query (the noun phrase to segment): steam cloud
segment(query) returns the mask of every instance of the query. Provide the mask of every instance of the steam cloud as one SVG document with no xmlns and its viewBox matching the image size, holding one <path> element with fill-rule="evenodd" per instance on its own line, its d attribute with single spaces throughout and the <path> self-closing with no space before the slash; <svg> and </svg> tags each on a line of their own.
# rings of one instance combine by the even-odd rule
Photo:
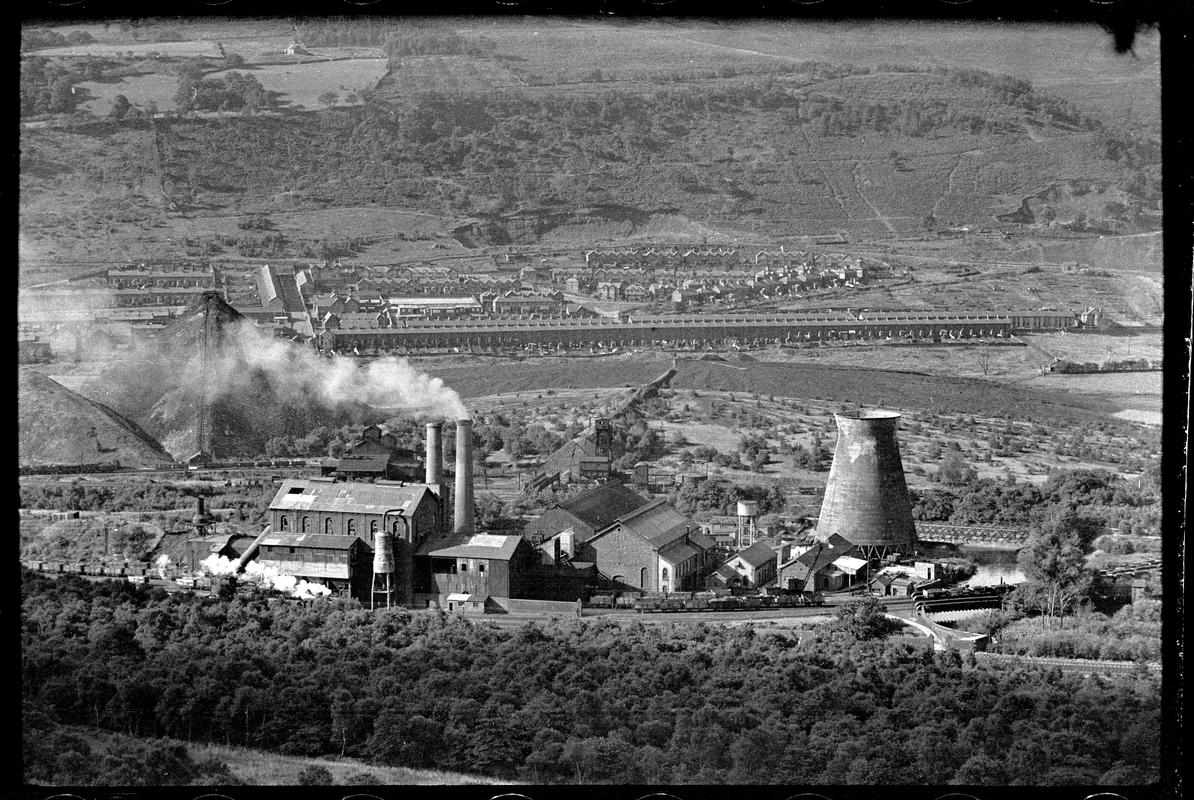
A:
<svg viewBox="0 0 1194 800">
<path fill-rule="evenodd" d="M 332 591 L 326 586 L 300 579 L 295 576 L 281 573 L 272 567 L 251 561 L 246 564 L 244 574 L 245 578 L 258 584 L 264 588 L 271 589 L 302 599 L 310 599 L 329 596 Z M 208 573 L 218 576 L 236 574 L 236 562 L 225 557 L 212 554 L 199 565 Z"/>
<path fill-rule="evenodd" d="M 155 560 L 155 566 L 157 567 L 159 578 L 166 579 L 168 571 L 173 562 L 167 554 L 162 554 Z"/>
<path fill-rule="evenodd" d="M 395 408 L 453 420 L 468 418 L 468 413 L 458 394 L 439 379 L 416 370 L 405 359 L 390 357 L 380 358 L 363 365 L 342 356 L 324 357 L 291 342 L 260 332 L 248 322 L 237 327 L 236 338 L 241 352 L 218 366 L 217 374 L 222 387 L 230 387 L 243 378 L 243 370 L 261 370 L 280 394 L 301 397 L 316 397 L 331 406 L 346 402 L 359 402 L 378 408 Z"/>
</svg>

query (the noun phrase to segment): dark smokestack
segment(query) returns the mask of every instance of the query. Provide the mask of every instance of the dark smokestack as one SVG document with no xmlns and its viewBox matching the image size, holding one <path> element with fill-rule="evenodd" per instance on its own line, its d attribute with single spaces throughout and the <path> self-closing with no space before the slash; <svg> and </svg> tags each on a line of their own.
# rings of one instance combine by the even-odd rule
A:
<svg viewBox="0 0 1194 800">
<path fill-rule="evenodd" d="M 456 422 L 456 462 L 454 532 L 458 534 L 473 534 L 474 503 L 473 498 L 473 471 L 472 420 L 462 419 Z"/>
<path fill-rule="evenodd" d="M 443 451 L 442 440 L 442 422 L 429 422 L 426 426 L 426 440 L 425 481 L 428 485 L 437 486 L 442 483 L 442 455 Z"/>
<path fill-rule="evenodd" d="M 882 557 L 892 551 L 908 553 L 914 548 L 916 536 L 900 453 L 895 434 L 899 413 L 868 409 L 856 415 L 835 415 L 839 433 L 815 535 L 823 541 L 836 532 L 862 550 L 867 558 Z"/>
</svg>

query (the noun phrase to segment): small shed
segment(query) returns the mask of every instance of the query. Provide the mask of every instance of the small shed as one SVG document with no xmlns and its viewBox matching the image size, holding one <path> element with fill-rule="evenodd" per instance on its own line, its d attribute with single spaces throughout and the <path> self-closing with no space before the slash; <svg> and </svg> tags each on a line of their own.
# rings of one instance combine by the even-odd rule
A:
<svg viewBox="0 0 1194 800">
<path fill-rule="evenodd" d="M 449 612 L 469 614 L 485 614 L 490 595 L 457 593 L 451 593 L 446 598 Z"/>
</svg>

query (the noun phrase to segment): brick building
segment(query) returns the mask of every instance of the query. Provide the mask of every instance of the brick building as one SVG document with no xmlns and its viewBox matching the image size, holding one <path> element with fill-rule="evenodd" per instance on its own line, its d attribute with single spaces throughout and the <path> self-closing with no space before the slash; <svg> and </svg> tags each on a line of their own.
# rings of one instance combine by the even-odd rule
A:
<svg viewBox="0 0 1194 800">
<path fill-rule="evenodd" d="M 628 513 L 621 514 L 613 523 L 597 533 L 580 548 L 581 559 L 593 561 L 601 574 L 618 584 L 646 591 L 672 591 L 694 588 L 702 577 L 711 543 L 697 529 L 694 523 L 666 504 L 666 500 L 658 499 Z"/>
</svg>

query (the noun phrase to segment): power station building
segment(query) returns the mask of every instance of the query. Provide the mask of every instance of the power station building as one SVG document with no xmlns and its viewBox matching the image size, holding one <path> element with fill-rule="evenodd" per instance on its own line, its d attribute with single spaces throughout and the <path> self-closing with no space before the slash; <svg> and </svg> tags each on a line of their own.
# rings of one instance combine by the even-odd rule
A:
<svg viewBox="0 0 1194 800">
<path fill-rule="evenodd" d="M 814 537 L 827 542 L 835 533 L 850 542 L 864 559 L 884 558 L 892 554 L 910 554 L 915 548 L 916 532 L 900 453 L 895 433 L 900 414 L 882 410 L 865 410 L 853 415 L 834 414 L 839 433 Z"/>
<path fill-rule="evenodd" d="M 449 509 L 449 491 L 442 474 L 442 423 L 427 424 L 424 482 L 381 481 L 370 483 L 338 481 L 331 477 L 284 480 L 269 507 L 269 525 L 239 556 L 236 567 L 243 570 L 250 560 L 277 573 L 325 585 L 338 594 L 351 596 L 370 606 L 437 606 L 454 611 L 485 611 L 491 598 L 555 599 L 576 600 L 597 577 L 591 563 L 567 563 L 556 546 L 552 553 L 541 552 L 520 536 L 475 532 L 474 524 L 471 420 L 457 422 L 454 503 Z M 390 443 L 381 440 L 376 429 L 367 429 L 361 444 L 385 458 Z M 197 555 L 212 548 L 211 541 L 197 542 Z"/>
</svg>

